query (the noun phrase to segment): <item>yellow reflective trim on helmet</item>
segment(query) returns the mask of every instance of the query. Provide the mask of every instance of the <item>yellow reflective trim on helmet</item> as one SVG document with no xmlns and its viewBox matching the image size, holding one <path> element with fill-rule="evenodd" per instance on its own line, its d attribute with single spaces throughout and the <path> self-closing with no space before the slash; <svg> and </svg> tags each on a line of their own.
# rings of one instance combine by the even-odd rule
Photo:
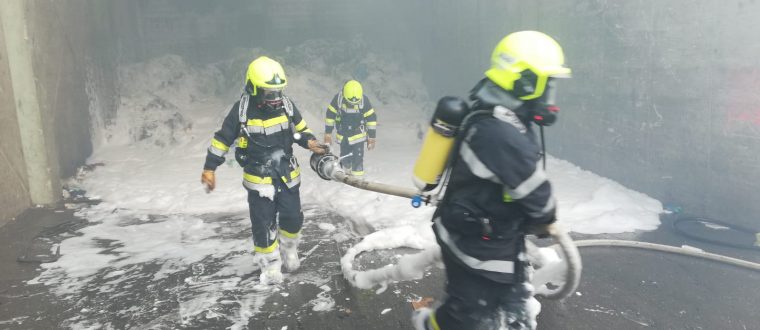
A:
<svg viewBox="0 0 760 330">
<path fill-rule="evenodd" d="M 230 147 L 222 142 L 218 140 L 215 138 L 213 138 L 211 142 L 211 145 L 216 148 L 223 151 L 228 151 Z"/>
<path fill-rule="evenodd" d="M 272 184 L 272 178 L 270 177 L 262 177 L 246 173 L 244 173 L 244 180 L 256 184 Z"/>
<path fill-rule="evenodd" d="M 305 120 L 302 119 L 295 127 L 296 131 L 300 131 L 299 132 L 307 128 L 307 124 L 306 124 Z"/>
<path fill-rule="evenodd" d="M 334 119 L 325 119 L 325 123 L 330 125 L 334 125 L 335 121 Z"/>
<path fill-rule="evenodd" d="M 373 126 L 371 127 L 377 126 L 377 122 L 375 121 L 371 121 L 373 122 L 367 122 L 366 125 L 369 126 Z"/>
<path fill-rule="evenodd" d="M 288 122 L 288 118 L 285 114 L 281 116 L 265 120 L 257 119 L 250 119 L 247 121 L 247 125 L 250 126 L 254 126 L 266 128 L 274 126 L 280 124 Z"/>
<path fill-rule="evenodd" d="M 254 247 L 254 251 L 257 253 L 261 253 L 266 254 L 274 252 L 277 248 L 278 248 L 279 244 L 278 240 L 275 239 L 275 240 L 270 246 L 263 248 L 256 246 Z"/>
<path fill-rule="evenodd" d="M 332 112 L 337 114 L 337 110 L 331 105 L 328 105 L 328 110 Z"/>
<path fill-rule="evenodd" d="M 293 239 L 298 237 L 301 231 L 299 229 L 299 231 L 295 233 L 291 233 L 281 228 L 279 228 L 279 232 L 282 236 Z"/>
<path fill-rule="evenodd" d="M 372 108 L 363 115 L 365 118 L 370 116 L 375 113 L 375 112 L 374 108 Z"/>
</svg>

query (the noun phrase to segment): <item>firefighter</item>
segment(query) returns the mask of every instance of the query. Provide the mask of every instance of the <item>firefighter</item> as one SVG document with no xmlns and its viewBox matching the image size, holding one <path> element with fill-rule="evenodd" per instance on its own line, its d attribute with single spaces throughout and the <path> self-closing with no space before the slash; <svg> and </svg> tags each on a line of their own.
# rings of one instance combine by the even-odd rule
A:
<svg viewBox="0 0 760 330">
<path fill-rule="evenodd" d="M 368 150 L 374 149 L 376 141 L 377 116 L 367 96 L 363 94 L 362 84 L 355 80 L 350 80 L 344 84 L 342 91 L 335 95 L 326 110 L 324 143 L 329 146 L 332 142 L 332 132 L 336 127 L 336 139 L 340 146 L 341 166 L 349 173 L 356 176 L 364 175 L 363 159 L 365 142 Z"/>
<path fill-rule="evenodd" d="M 544 234 L 555 220 L 556 205 L 551 186 L 542 166 L 542 147 L 535 134 L 536 126 L 550 126 L 556 119 L 558 109 L 553 98 L 557 78 L 569 77 L 571 70 L 564 66 L 564 54 L 559 44 L 549 36 L 536 31 L 522 31 L 508 35 L 497 44 L 491 58 L 491 67 L 471 92 L 472 112 L 457 134 L 457 141 L 454 146 L 449 181 L 445 194 L 434 215 L 433 229 L 440 247 L 447 277 L 446 298 L 436 309 L 419 309 L 412 318 L 416 329 L 495 329 L 506 323 L 509 329 L 533 329 L 538 311 L 529 307 L 534 300 L 529 280 L 530 267 L 525 256 L 525 234 Z"/>
<path fill-rule="evenodd" d="M 215 188 L 215 169 L 225 161 L 225 156 L 236 141 L 235 158 L 244 170 L 243 185 L 248 193 L 248 200 L 254 246 L 254 263 L 261 268 L 260 281 L 265 284 L 274 284 L 282 281 L 281 267 L 283 262 L 287 271 L 295 271 L 300 265 L 297 253 L 297 248 L 303 221 L 300 202 L 299 188 L 301 177 L 297 159 L 293 155 L 293 142 L 318 154 L 326 152 L 317 141 L 295 105 L 283 92 L 287 79 L 281 64 L 267 57 L 262 56 L 252 61 L 247 69 L 245 91 L 226 116 L 220 130 L 216 132 L 208 149 L 201 180 L 209 192 Z"/>
</svg>

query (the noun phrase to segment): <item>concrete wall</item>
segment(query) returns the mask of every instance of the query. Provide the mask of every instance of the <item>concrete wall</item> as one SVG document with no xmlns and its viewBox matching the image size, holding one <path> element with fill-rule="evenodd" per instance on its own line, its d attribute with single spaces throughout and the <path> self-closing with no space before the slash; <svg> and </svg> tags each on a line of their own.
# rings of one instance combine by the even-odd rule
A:
<svg viewBox="0 0 760 330">
<path fill-rule="evenodd" d="M 111 22 L 117 3 L 92 0 L 72 0 L 64 2 L 49 0 L 9 0 L 1 5 L 4 30 L 1 42 L 0 74 L 2 130 L 0 173 L 0 221 L 5 221 L 32 204 L 52 204 L 61 198 L 60 178 L 71 177 L 92 152 L 90 112 L 99 116 L 113 114 L 117 92 L 115 88 L 117 49 Z"/>
<path fill-rule="evenodd" d="M 570 6 L 558 0 L 542 9 L 538 27 L 548 30 L 562 40 L 575 71 L 575 79 L 568 82 L 563 97 L 566 115 L 557 132 L 551 136 L 557 148 L 552 148 L 557 156 L 570 159 L 582 166 L 615 179 L 628 186 L 648 193 L 666 203 L 682 206 L 689 213 L 709 216 L 760 229 L 756 215 L 760 213 L 760 134 L 760 45 L 756 41 L 760 35 L 760 3 L 753 1 L 680 1 L 663 2 L 645 1 L 608 2 L 604 1 L 583 1 Z"/>
<path fill-rule="evenodd" d="M 268 36 L 260 26 L 267 26 L 265 19 L 267 1 L 229 0 L 220 2 L 200 0 L 137 0 L 121 2 L 113 5 L 115 12 L 112 22 L 118 45 L 118 60 L 121 64 L 141 61 L 168 54 L 177 54 L 191 62 L 211 62 L 228 58 L 236 47 L 263 47 L 272 46 L 264 42 Z"/>
<path fill-rule="evenodd" d="M 228 57 L 236 47 L 281 48 L 314 38 L 351 39 L 357 33 L 364 35 L 368 44 L 380 51 L 386 49 L 401 52 L 401 61 L 420 66 L 432 96 L 464 95 L 486 70 L 493 45 L 508 32 L 526 29 L 542 30 L 560 40 L 576 78 L 560 84 L 561 120 L 548 131 L 548 149 L 552 153 L 671 204 L 682 206 L 688 212 L 758 227 L 753 215 L 760 213 L 757 193 L 760 189 L 760 66 L 760 44 L 755 42 L 760 32 L 760 1 L 731 0 L 720 2 L 706 0 L 657 2 L 649 0 L 618 1 L 596 0 L 481 1 L 429 0 L 411 1 L 279 0 L 210 2 L 203 0 L 71 1 L 27 0 L 30 38 L 35 50 L 33 60 L 40 107 L 45 115 L 45 144 L 60 176 L 70 175 L 91 150 L 85 121 L 107 122 L 114 114 L 116 62 L 133 62 L 172 52 L 194 61 L 206 62 Z M 7 155 L 19 152 L 13 138 L 25 132 L 3 129 L 1 148 Z M 1 167 L 20 168 L 19 159 L 10 159 Z M 4 106 L 0 113 L 6 119 L 14 115 Z M 2 76 L 0 86 L 5 91 L 9 82 Z M 2 94 L 0 102 L 9 103 L 7 93 Z M 0 58 L 0 71 L 8 65 Z"/>
<path fill-rule="evenodd" d="M 687 213 L 707 216 L 760 229 L 756 215 L 760 213 L 760 139 L 760 43 L 755 42 L 760 36 L 760 2 L 754 1 L 619 1 L 589 0 L 571 1 L 547 0 L 526 2 L 482 1 L 465 6 L 446 0 L 427 6 L 439 11 L 438 23 L 432 22 L 430 46 L 423 57 L 436 65 L 424 68 L 432 89 L 443 94 L 462 95 L 483 74 L 492 48 L 499 39 L 511 31 L 536 29 L 554 36 L 564 47 L 568 63 L 574 69 L 574 78 L 560 83 L 559 99 L 562 110 L 559 123 L 547 131 L 549 152 L 661 200 L 664 204 L 682 206 Z"/>
<path fill-rule="evenodd" d="M 16 114 L 16 109 L 11 82 L 2 24 L 0 24 L 0 48 L 0 193 L 0 226 L 20 213 L 31 204 L 27 179 L 26 167 L 23 159 L 21 142 Z"/>
<path fill-rule="evenodd" d="M 369 0 L 322 0 L 318 1 L 304 0 L 233 0 L 218 2 L 211 2 L 203 0 L 142 0 L 133 2 L 126 11 L 131 14 L 120 18 L 118 35 L 122 43 L 128 42 L 135 51 L 126 61 L 139 61 L 167 54 L 177 54 L 192 62 L 211 62 L 229 58 L 235 48 L 253 48 L 258 47 L 279 52 L 290 46 L 296 46 L 307 40 L 322 39 L 350 40 L 358 34 L 367 36 L 373 44 L 380 39 L 382 49 L 398 41 L 403 34 L 395 33 L 404 21 L 388 15 L 404 15 L 402 10 L 392 10 L 393 6 Z M 388 36 L 396 40 L 387 43 Z"/>
<path fill-rule="evenodd" d="M 72 0 L 64 2 L 47 0 L 28 1 L 30 32 L 35 51 L 34 56 L 35 75 L 37 79 L 42 111 L 45 115 L 45 123 L 52 134 L 48 134 L 48 144 L 57 154 L 55 158 L 59 167 L 59 177 L 68 177 L 73 175 L 78 167 L 82 165 L 92 151 L 90 116 L 91 99 L 96 99 L 100 102 L 95 106 L 110 108 L 115 106 L 116 82 L 116 51 L 111 24 L 112 8 L 109 1 L 85 0 Z M 98 109 L 98 112 L 109 113 L 109 109 Z"/>
</svg>

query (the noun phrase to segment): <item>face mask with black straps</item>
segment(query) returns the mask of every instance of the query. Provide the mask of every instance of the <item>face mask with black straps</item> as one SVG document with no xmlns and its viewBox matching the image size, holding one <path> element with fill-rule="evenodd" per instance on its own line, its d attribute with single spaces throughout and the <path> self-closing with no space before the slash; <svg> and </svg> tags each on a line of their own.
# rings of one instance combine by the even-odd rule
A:
<svg viewBox="0 0 760 330">
<path fill-rule="evenodd" d="M 282 90 L 272 90 L 262 89 L 262 103 L 265 108 L 273 111 L 282 109 L 284 105 Z"/>
<path fill-rule="evenodd" d="M 549 78 L 543 94 L 537 99 L 526 102 L 526 106 L 529 106 L 530 112 L 531 120 L 541 126 L 550 126 L 556 122 L 560 108 L 555 104 L 556 96 L 556 79 L 552 78 Z"/>
</svg>

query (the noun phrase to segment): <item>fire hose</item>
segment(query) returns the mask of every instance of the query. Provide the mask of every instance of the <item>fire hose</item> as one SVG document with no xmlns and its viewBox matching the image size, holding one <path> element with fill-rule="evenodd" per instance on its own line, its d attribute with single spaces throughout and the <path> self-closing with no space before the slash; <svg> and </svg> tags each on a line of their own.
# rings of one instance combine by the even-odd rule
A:
<svg viewBox="0 0 760 330">
<path fill-rule="evenodd" d="M 559 226 L 552 226 L 548 234 L 557 244 L 550 247 L 559 253 L 562 262 L 546 262 L 546 258 L 542 258 L 538 248 L 533 243 L 526 243 L 528 259 L 537 267 L 533 283 L 537 289 L 536 294 L 554 300 L 565 299 L 575 292 L 580 281 L 582 266 L 580 255 L 577 248 L 566 231 Z M 353 269 L 352 262 L 360 251 L 350 249 L 341 262 L 344 275 L 351 284 L 360 288 L 369 289 L 378 284 L 384 286 L 390 282 L 417 279 L 422 277 L 422 269 L 441 261 L 441 257 L 439 247 L 425 249 L 420 253 L 403 256 L 396 265 L 372 270 L 360 271 Z M 324 180 L 340 182 L 361 189 L 411 199 L 413 208 L 419 207 L 423 203 L 435 205 L 438 200 L 431 194 L 423 194 L 418 189 L 402 187 L 369 181 L 359 177 L 348 175 L 340 165 L 340 158 L 328 152 L 321 155 L 313 154 L 310 160 L 310 167 Z M 563 274 L 562 278 L 558 280 L 548 274 L 558 272 Z"/>
</svg>

